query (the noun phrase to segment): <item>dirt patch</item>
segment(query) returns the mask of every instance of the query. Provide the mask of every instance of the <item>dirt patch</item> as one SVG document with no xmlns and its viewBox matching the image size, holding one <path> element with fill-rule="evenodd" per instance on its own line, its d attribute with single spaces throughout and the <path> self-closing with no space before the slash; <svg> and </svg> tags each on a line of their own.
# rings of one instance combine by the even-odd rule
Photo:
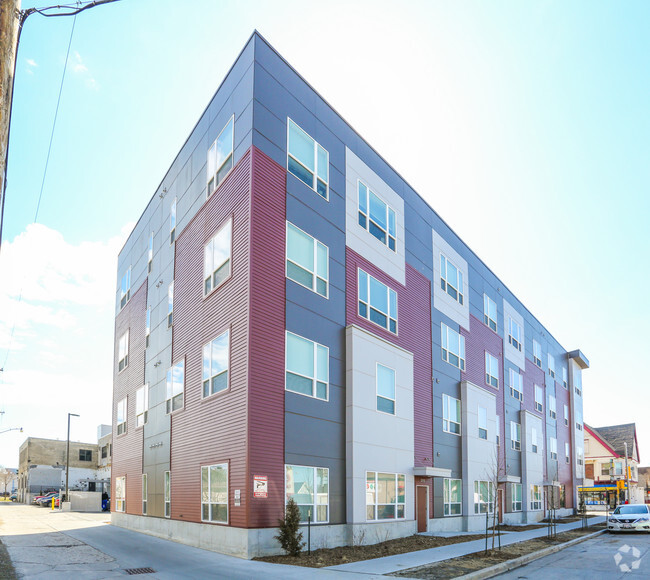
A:
<svg viewBox="0 0 650 580">
<path fill-rule="evenodd" d="M 503 547 L 501 550 L 490 550 L 487 554 L 480 552 L 433 564 L 410 569 L 391 574 L 391 576 L 415 578 L 430 580 L 444 580 L 454 578 L 513 559 L 553 546 L 564 543 L 571 540 L 597 531 L 604 528 L 604 524 L 598 524 L 585 529 L 578 529 L 556 534 L 557 538 L 550 538 L 544 537 L 526 541 Z"/>
<path fill-rule="evenodd" d="M 547 527 L 541 524 L 516 525 L 502 524 L 498 526 L 498 530 L 506 532 L 517 532 L 537 529 Z"/>
<path fill-rule="evenodd" d="M 428 549 L 480 539 L 484 539 L 484 535 L 464 535 L 449 537 L 427 536 L 415 535 L 408 537 L 390 540 L 376 544 L 364 546 L 345 546 L 334 548 L 324 548 L 312 551 L 310 555 L 305 551 L 298 557 L 294 557 L 283 555 L 254 558 L 262 561 L 281 564 L 311 567 L 324 567 L 337 565 Z"/>
<path fill-rule="evenodd" d="M 7 580 L 16 580 L 17 578 L 14 567 L 10 559 L 6 548 L 0 539 L 0 578 Z"/>
</svg>

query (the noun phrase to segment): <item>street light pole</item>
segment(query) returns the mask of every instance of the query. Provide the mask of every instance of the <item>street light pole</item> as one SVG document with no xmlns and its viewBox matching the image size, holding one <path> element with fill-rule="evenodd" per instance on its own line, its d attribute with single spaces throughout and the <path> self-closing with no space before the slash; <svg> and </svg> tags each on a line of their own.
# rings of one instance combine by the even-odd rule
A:
<svg viewBox="0 0 650 580">
<path fill-rule="evenodd" d="M 73 416 L 78 417 L 81 415 L 70 413 L 68 413 L 67 438 L 66 461 L 66 470 L 65 493 L 65 502 L 69 501 L 68 496 L 69 469 L 69 458 L 70 436 L 70 417 Z M 63 502 L 61 500 L 61 507 Z"/>
</svg>

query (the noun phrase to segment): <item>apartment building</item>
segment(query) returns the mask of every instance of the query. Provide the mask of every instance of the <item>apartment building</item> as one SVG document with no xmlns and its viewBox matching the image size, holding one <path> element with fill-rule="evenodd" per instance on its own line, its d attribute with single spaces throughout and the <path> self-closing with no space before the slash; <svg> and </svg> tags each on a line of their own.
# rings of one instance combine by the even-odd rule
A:
<svg viewBox="0 0 650 580">
<path fill-rule="evenodd" d="M 571 512 L 583 477 L 582 372 L 589 364 L 580 350 L 567 351 L 417 193 L 260 35 L 254 32 L 158 186 L 119 256 L 116 301 L 113 419 L 112 523 L 246 558 L 278 551 L 274 528 L 288 498 L 294 497 L 317 545 L 335 547 L 365 536 L 367 543 L 427 530 L 474 530 L 484 527 L 486 511 L 509 523 L 541 520 L 549 496 L 554 495 Z"/>
</svg>

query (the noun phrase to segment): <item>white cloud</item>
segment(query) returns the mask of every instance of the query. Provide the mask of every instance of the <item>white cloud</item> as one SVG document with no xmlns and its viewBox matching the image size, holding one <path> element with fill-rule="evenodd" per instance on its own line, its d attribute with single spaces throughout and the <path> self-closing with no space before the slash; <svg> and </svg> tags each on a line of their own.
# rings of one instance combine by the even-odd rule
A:
<svg viewBox="0 0 650 580">
<path fill-rule="evenodd" d="M 32 75 L 34 74 L 33 69 L 39 66 L 38 65 L 33 59 L 26 59 L 27 68 L 26 71 L 28 74 Z"/>
<path fill-rule="evenodd" d="M 84 79 L 84 83 L 87 88 L 95 91 L 99 90 L 99 85 L 95 78 L 92 75 L 83 60 L 79 52 L 75 51 L 70 59 L 69 63 L 72 68 L 72 71 Z"/>
<path fill-rule="evenodd" d="M 79 52 L 75 51 L 72 58 L 72 68 L 75 73 L 83 73 L 88 72 L 88 69 L 83 62 L 82 58 Z"/>
</svg>

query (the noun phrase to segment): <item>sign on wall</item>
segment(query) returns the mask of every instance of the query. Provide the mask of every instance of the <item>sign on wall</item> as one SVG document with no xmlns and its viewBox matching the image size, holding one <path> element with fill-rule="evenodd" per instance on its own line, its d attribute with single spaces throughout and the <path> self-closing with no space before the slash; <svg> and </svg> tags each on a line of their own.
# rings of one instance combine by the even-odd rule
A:
<svg viewBox="0 0 650 580">
<path fill-rule="evenodd" d="M 268 476 L 262 475 L 254 475 L 254 488 L 253 486 L 254 494 L 254 498 L 268 498 Z"/>
</svg>

